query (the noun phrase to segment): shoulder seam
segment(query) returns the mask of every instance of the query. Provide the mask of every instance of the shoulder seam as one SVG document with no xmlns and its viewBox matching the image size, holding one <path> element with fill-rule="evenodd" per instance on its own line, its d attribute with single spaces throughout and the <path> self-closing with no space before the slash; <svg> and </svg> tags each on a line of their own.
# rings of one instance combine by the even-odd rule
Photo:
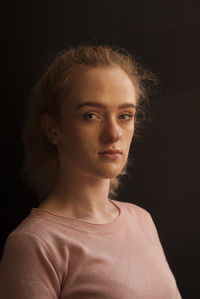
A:
<svg viewBox="0 0 200 299">
<path fill-rule="evenodd" d="M 12 238 L 18 235 L 19 236 L 23 236 L 27 238 L 31 238 L 31 239 L 36 241 L 39 245 L 39 246 L 43 251 L 44 252 L 43 248 L 44 250 L 45 248 L 45 254 L 48 260 L 48 261 L 54 270 L 56 274 L 58 280 L 59 282 L 59 277 L 57 272 L 55 268 L 53 266 L 50 257 L 49 259 L 49 254 L 48 249 L 44 242 L 32 233 L 20 232 L 15 232 L 11 233 L 8 237 L 8 238 Z"/>
</svg>

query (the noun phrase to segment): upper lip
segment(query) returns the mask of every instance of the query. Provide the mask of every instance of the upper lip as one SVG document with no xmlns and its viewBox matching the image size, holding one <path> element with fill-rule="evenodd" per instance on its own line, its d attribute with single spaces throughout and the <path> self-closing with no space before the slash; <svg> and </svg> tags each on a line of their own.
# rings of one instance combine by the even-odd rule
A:
<svg viewBox="0 0 200 299">
<path fill-rule="evenodd" d="M 106 150 L 99 153 L 100 154 L 106 154 L 104 153 L 113 154 L 117 154 L 117 153 L 121 154 L 121 151 L 116 149 L 111 150 L 113 149 L 108 149 L 110 150 Z"/>
</svg>

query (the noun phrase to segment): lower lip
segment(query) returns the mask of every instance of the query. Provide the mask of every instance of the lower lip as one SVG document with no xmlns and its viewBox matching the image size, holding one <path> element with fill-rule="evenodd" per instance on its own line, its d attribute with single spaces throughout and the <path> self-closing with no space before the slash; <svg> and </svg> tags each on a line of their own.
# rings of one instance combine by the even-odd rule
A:
<svg viewBox="0 0 200 299">
<path fill-rule="evenodd" d="M 103 157 L 105 157 L 111 159 L 116 159 L 121 155 L 119 153 L 113 154 L 106 153 L 104 154 L 99 154 Z"/>
</svg>

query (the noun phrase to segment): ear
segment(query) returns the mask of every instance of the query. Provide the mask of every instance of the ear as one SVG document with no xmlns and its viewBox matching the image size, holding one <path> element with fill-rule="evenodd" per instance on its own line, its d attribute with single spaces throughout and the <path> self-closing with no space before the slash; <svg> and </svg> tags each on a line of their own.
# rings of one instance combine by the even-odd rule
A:
<svg viewBox="0 0 200 299">
<path fill-rule="evenodd" d="M 41 126 L 43 131 L 45 135 L 53 145 L 58 145 L 60 142 L 60 134 L 58 126 L 57 126 L 55 118 L 46 112 L 42 114 L 40 119 L 41 121 Z"/>
</svg>

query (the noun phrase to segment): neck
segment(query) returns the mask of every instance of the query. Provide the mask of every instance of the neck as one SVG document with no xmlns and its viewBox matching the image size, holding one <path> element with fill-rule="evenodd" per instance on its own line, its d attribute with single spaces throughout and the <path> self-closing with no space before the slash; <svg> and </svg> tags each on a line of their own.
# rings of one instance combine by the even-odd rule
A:
<svg viewBox="0 0 200 299">
<path fill-rule="evenodd" d="M 110 184 L 110 179 L 103 179 L 95 177 L 87 176 L 75 173 L 70 172 L 70 174 L 64 173 L 58 171 L 56 184 L 54 190 L 50 195 L 38 208 L 46 208 L 61 215 L 68 215 L 72 217 L 81 218 L 93 218 L 99 219 L 103 217 L 108 217 L 113 211 L 113 205 L 109 201 L 108 197 Z"/>
</svg>

